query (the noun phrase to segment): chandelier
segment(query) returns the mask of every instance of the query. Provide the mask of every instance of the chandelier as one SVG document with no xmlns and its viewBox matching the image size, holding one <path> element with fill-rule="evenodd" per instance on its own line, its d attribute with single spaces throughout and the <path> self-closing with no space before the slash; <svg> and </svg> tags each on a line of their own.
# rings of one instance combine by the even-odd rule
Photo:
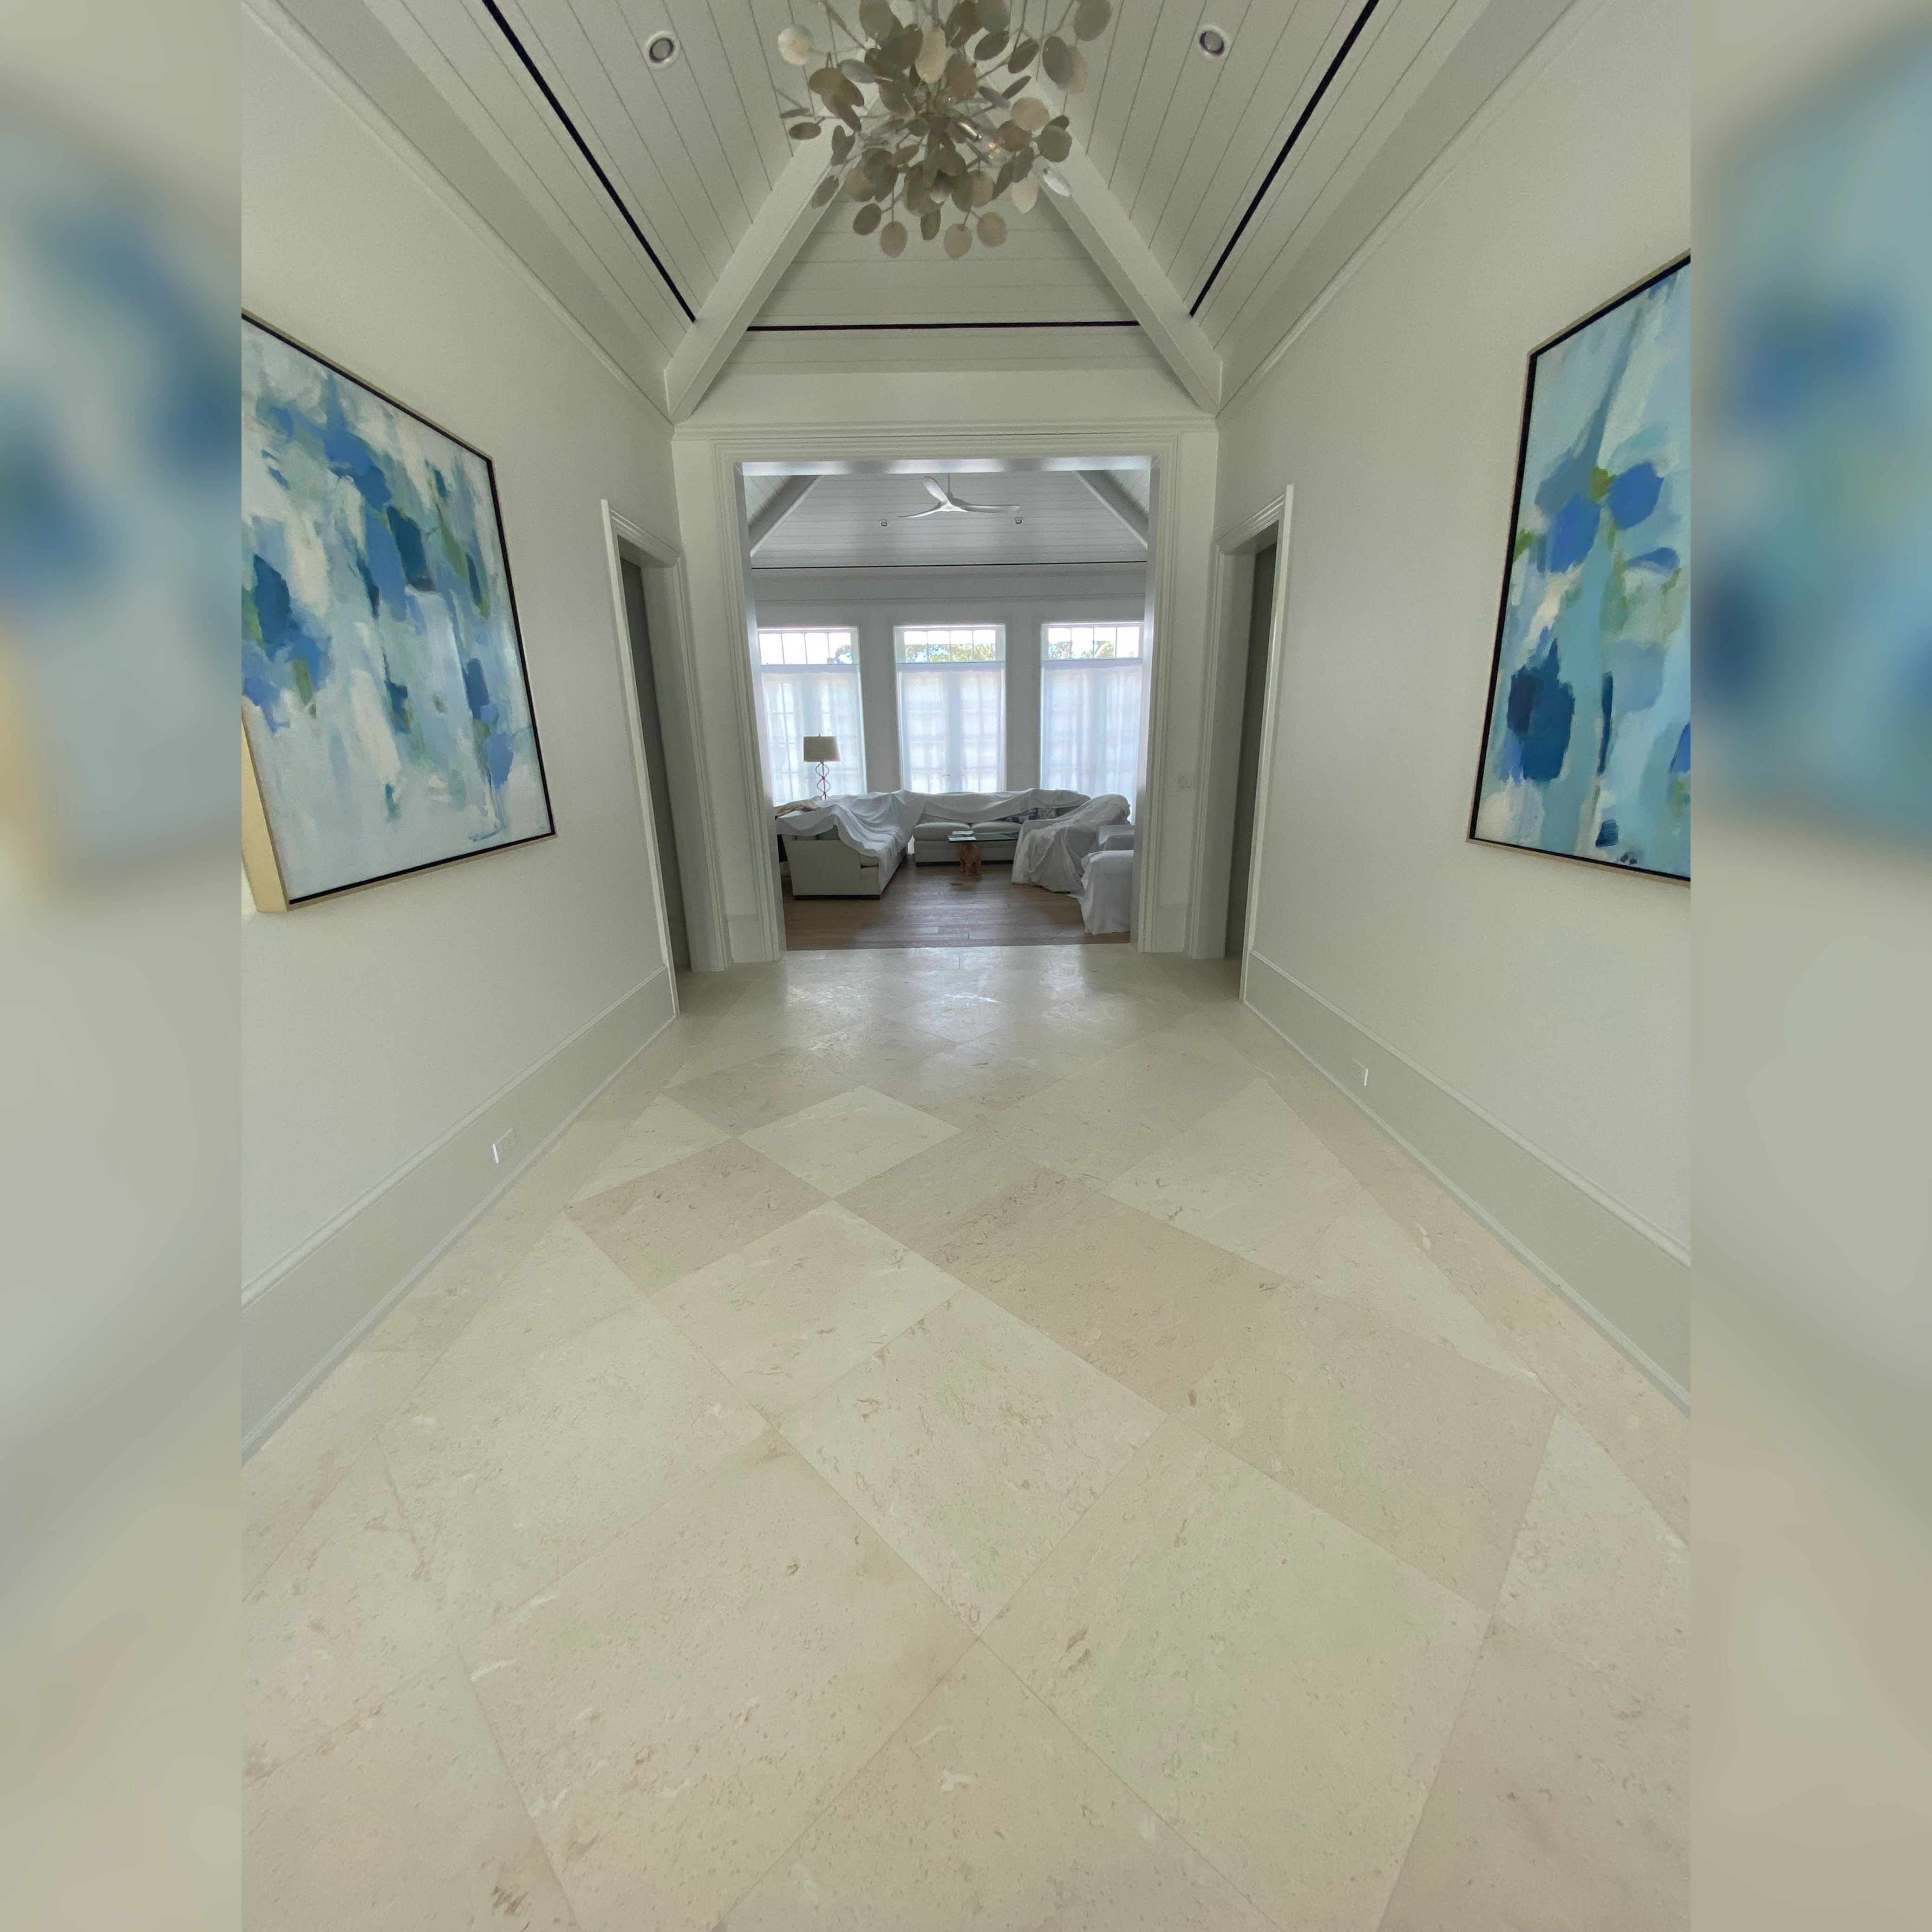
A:
<svg viewBox="0 0 1932 1932">
<path fill-rule="evenodd" d="M 913 219 L 926 242 L 941 236 L 946 254 L 962 258 L 975 242 L 997 248 L 1006 238 L 1006 220 L 994 205 L 1004 194 L 1021 213 L 1034 206 L 1041 186 L 1063 196 L 1068 190 L 1050 164 L 1066 160 L 1072 145 L 1067 117 L 1032 90 L 1042 81 L 1066 98 L 1086 86 L 1086 62 L 1080 44 L 1102 34 L 1111 20 L 1111 0 L 1040 0 L 1038 22 L 1030 22 L 1034 0 L 958 0 L 944 13 L 934 0 L 914 0 L 908 21 L 886 0 L 860 0 L 856 34 L 826 0 L 826 46 L 820 47 L 806 27 L 790 25 L 776 35 L 782 58 L 807 72 L 812 104 L 790 102 L 783 108 L 790 139 L 802 144 L 830 134 L 830 170 L 815 191 L 813 206 L 824 207 L 841 193 L 859 203 L 851 226 L 860 236 L 875 233 L 889 258 L 904 253 Z"/>
</svg>

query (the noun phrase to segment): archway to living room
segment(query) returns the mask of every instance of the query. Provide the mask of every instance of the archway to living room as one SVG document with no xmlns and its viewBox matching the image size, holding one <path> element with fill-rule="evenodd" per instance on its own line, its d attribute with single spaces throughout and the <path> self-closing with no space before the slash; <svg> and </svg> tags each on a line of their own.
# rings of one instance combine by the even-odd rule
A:
<svg viewBox="0 0 1932 1932">
<path fill-rule="evenodd" d="M 753 718 L 788 950 L 1096 944 L 1128 940 L 1151 697 L 1148 537 L 1154 472 L 1147 458 L 1049 458 L 741 465 Z"/>
</svg>

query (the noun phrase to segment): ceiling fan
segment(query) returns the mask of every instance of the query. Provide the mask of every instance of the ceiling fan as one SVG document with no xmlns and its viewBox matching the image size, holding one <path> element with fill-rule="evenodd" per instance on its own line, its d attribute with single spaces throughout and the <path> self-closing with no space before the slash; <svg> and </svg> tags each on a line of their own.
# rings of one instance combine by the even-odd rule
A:
<svg viewBox="0 0 1932 1932">
<path fill-rule="evenodd" d="M 959 501 L 947 486 L 929 476 L 924 479 L 926 488 L 936 500 L 932 508 L 904 514 L 898 520 L 911 520 L 947 513 L 1011 514 L 1019 506 L 976 505 Z"/>
</svg>

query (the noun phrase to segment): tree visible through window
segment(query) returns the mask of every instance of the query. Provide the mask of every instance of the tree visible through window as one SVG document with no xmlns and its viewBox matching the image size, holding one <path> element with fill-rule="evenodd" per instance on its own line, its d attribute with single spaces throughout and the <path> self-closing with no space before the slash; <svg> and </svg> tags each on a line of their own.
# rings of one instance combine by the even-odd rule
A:
<svg viewBox="0 0 1932 1932">
<path fill-rule="evenodd" d="M 1133 623 L 1049 624 L 1043 633 L 1041 712 L 1042 784 L 1047 788 L 1076 790 L 1093 796 L 1114 793 L 1135 800 L 1145 688 L 1141 626 Z"/>
<path fill-rule="evenodd" d="M 830 735 L 838 739 L 842 758 L 827 769 L 832 794 L 862 792 L 866 788 L 856 632 L 848 628 L 773 628 L 758 632 L 760 712 L 766 776 L 773 805 L 785 803 L 815 794 L 818 773 L 802 758 L 802 741 L 806 736 Z"/>
<path fill-rule="evenodd" d="M 1000 790 L 1004 784 L 1004 630 L 998 625 L 902 627 L 896 632 L 902 779 L 908 789 L 926 792 Z"/>
</svg>

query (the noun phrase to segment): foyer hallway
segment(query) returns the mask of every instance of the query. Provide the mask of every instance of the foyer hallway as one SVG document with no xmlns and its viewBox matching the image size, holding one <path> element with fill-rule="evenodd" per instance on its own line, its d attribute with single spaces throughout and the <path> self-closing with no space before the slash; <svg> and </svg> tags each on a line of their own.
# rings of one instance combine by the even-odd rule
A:
<svg viewBox="0 0 1932 1932">
<path fill-rule="evenodd" d="M 248 1923 L 263 1928 L 1338 1928 L 1666 1927 L 1686 1923 L 1686 1425 L 1593 1331 L 1235 1000 L 1232 970 L 1106 946 L 818 953 L 682 982 L 683 1013 L 244 1467 Z"/>
</svg>

